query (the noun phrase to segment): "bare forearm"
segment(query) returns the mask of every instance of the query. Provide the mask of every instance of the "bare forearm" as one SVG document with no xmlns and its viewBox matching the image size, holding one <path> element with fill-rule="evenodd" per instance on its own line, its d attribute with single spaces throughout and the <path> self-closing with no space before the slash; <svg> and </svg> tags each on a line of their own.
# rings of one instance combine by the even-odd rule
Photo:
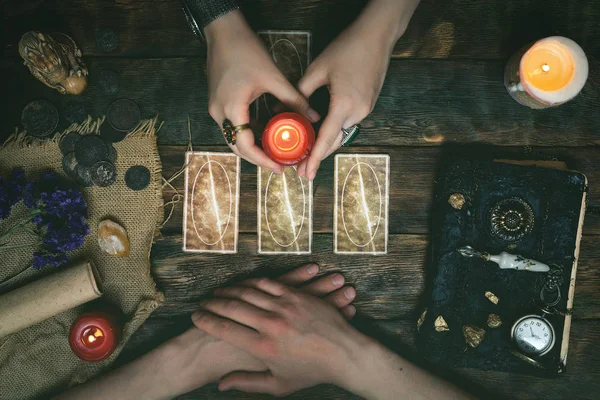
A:
<svg viewBox="0 0 600 400">
<path fill-rule="evenodd" d="M 346 388 L 370 400 L 385 400 L 408 399 L 414 400 L 461 399 L 472 399 L 473 397 L 452 384 L 422 369 L 379 344 L 374 344 L 362 349 L 362 353 L 358 375 L 347 378 Z"/>
<path fill-rule="evenodd" d="M 182 334 L 172 339 L 145 355 L 118 369 L 72 389 L 58 398 L 67 400 L 74 399 L 98 400 L 111 399 L 133 399 L 156 400 L 169 399 L 198 388 L 235 370 L 261 371 L 265 369 L 264 364 L 243 352 L 192 327 Z"/>
<path fill-rule="evenodd" d="M 78 399 L 97 400 L 106 399 L 125 399 L 142 398 L 152 400 L 168 399 L 172 397 L 168 381 L 168 374 L 165 368 L 165 361 L 173 359 L 176 355 L 174 345 L 167 343 L 134 361 L 116 370 L 110 372 L 84 384 L 78 386 L 56 398 L 63 400 Z"/>
</svg>

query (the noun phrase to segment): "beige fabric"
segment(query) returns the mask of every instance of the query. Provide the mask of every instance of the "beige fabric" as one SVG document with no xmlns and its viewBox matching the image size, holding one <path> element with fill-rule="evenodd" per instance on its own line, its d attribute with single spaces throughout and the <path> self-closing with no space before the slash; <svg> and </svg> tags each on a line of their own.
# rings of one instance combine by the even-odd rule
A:
<svg viewBox="0 0 600 400">
<path fill-rule="evenodd" d="M 48 396 L 95 376 L 107 368 L 116 358 L 125 344 L 151 313 L 162 301 L 162 294 L 156 291 L 155 284 L 150 274 L 149 256 L 152 243 L 163 217 L 163 204 L 161 186 L 161 164 L 156 145 L 155 126 L 156 120 L 147 120 L 122 142 L 114 144 L 117 154 L 116 164 L 118 176 L 116 183 L 108 188 L 93 187 L 82 189 L 88 204 L 91 232 L 82 247 L 71 254 L 70 259 L 74 261 L 89 259 L 96 265 L 102 284 L 103 300 L 120 308 L 126 319 L 122 340 L 114 354 L 105 361 L 94 363 L 82 361 L 71 352 L 67 339 L 70 326 L 87 305 L 80 306 L 13 334 L 0 339 L 0 399 L 24 399 Z M 45 169 L 52 169 L 64 177 L 61 162 L 62 156 L 58 147 L 58 141 L 31 142 L 21 134 L 13 136 L 0 151 L 0 174 L 5 175 L 14 167 L 24 167 L 28 179 L 34 177 Z M 0 255 L 0 273 L 0 294 L 54 272 L 51 268 L 40 271 L 27 270 L 6 284 L 5 280 L 32 265 L 32 249 L 5 250 Z M 119 258 L 102 253 L 97 244 L 97 224 L 107 217 L 119 223 L 128 231 L 132 251 L 128 258 Z M 142 191 L 131 191 L 124 183 L 124 173 L 132 165 L 145 165 L 151 172 L 151 184 Z M 68 131 L 76 130 L 83 134 L 96 134 L 102 121 L 89 119 L 83 125 L 71 127 Z M 26 209 L 19 202 L 9 220 L 0 224 L 0 235 Z M 30 233 L 21 232 L 18 241 L 28 240 Z"/>
</svg>

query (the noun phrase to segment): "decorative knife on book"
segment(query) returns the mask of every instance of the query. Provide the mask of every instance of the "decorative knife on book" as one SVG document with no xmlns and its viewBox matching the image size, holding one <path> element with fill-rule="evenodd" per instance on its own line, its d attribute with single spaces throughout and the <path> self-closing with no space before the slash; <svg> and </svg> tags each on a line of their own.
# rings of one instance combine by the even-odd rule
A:
<svg viewBox="0 0 600 400">
<path fill-rule="evenodd" d="M 457 249 L 458 253 L 467 258 L 480 258 L 486 261 L 490 261 L 496 263 L 502 269 L 509 269 L 524 270 L 534 272 L 547 272 L 551 269 L 549 266 L 541 262 L 526 258 L 522 256 L 503 252 L 497 255 L 491 255 L 486 252 L 481 252 L 474 249 L 470 246 L 465 246 Z"/>
</svg>

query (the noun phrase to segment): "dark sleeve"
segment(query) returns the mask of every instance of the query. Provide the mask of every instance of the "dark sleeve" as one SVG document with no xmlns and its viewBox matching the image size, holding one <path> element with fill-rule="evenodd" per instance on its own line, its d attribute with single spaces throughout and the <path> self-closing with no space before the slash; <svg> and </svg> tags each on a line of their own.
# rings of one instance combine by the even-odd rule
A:
<svg viewBox="0 0 600 400">
<path fill-rule="evenodd" d="M 204 38 L 203 31 L 204 27 L 214 20 L 232 11 L 240 9 L 235 0 L 183 0 L 183 8 L 188 22 L 196 34 Z"/>
</svg>

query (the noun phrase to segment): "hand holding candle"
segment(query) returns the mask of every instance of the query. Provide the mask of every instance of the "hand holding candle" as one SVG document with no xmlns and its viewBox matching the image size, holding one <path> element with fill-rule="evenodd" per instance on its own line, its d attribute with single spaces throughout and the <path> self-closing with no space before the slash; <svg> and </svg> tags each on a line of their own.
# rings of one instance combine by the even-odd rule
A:
<svg viewBox="0 0 600 400">
<path fill-rule="evenodd" d="M 274 161 L 281 165 L 290 166 L 297 165 L 308 157 L 315 141 L 315 133 L 310 121 L 301 115 L 291 112 L 287 112 L 278 115 L 271 119 L 265 128 L 262 138 L 262 143 L 265 154 Z"/>
<path fill-rule="evenodd" d="M 588 77 L 588 62 L 584 52 L 574 41 L 564 37 L 555 36 L 539 40 L 529 47 L 516 53 L 508 62 L 505 72 L 505 86 L 513 98 L 520 103 L 535 109 L 540 109 L 560 105 L 574 98 L 582 89 Z"/>
</svg>

